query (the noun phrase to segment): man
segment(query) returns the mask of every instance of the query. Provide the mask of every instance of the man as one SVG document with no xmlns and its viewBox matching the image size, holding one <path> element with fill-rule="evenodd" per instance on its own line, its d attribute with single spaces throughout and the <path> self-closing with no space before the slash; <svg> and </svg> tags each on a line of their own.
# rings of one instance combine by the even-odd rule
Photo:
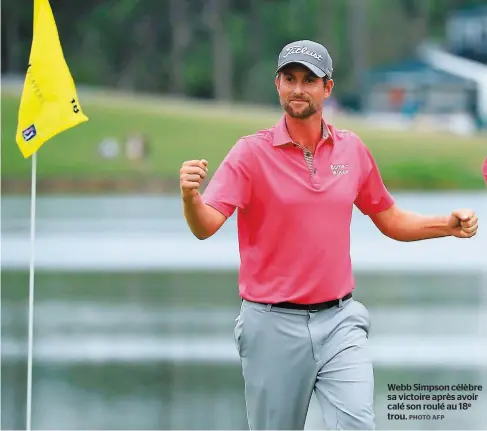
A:
<svg viewBox="0 0 487 431">
<path fill-rule="evenodd" d="M 202 197 L 197 190 L 207 174 L 207 160 L 186 161 L 179 172 L 184 215 L 193 235 L 204 240 L 217 231 L 238 207 L 238 233 L 241 262 L 239 277 L 239 288 L 242 304 L 234 335 L 242 365 L 248 421 L 250 429 L 303 429 L 313 389 L 321 406 L 327 429 L 371 429 L 375 428 L 373 408 L 373 371 L 367 343 L 370 322 L 366 308 L 351 297 L 354 286 L 350 257 L 350 227 L 353 204 L 370 217 L 383 234 L 399 241 L 411 241 L 448 236 L 470 238 L 477 232 L 477 218 L 472 210 L 454 210 L 450 216 L 426 216 L 414 214 L 398 208 L 384 185 L 372 155 L 356 134 L 333 127 L 322 119 L 321 106 L 333 91 L 332 60 L 326 48 L 317 43 L 305 40 L 289 44 L 280 52 L 275 82 L 284 114 L 276 126 L 239 139 L 216 171 Z"/>
</svg>

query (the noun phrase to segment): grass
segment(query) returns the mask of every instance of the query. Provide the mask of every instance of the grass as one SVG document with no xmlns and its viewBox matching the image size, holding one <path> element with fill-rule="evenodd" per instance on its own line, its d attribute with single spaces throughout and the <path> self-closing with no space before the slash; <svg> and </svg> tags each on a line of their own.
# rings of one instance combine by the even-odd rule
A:
<svg viewBox="0 0 487 431">
<path fill-rule="evenodd" d="M 209 161 L 210 174 L 215 170 L 230 148 L 239 137 L 270 126 L 280 119 L 281 111 L 256 107 L 225 106 L 211 103 L 185 101 L 139 95 L 135 96 L 105 91 L 80 92 L 82 108 L 90 120 L 57 136 L 43 146 L 39 152 L 37 173 L 39 179 L 95 179 L 116 178 L 125 179 L 138 178 L 177 179 L 181 163 L 186 159 L 204 158 Z M 374 154 L 386 183 L 392 189 L 473 189 L 485 187 L 481 173 L 481 165 L 487 154 L 486 138 L 463 138 L 447 134 L 407 133 L 372 129 L 363 123 L 340 118 L 334 123 L 339 127 L 347 128 L 357 132 Z M 29 180 L 31 164 L 23 158 L 15 142 L 20 91 L 4 90 L 2 96 L 2 180 Z M 144 162 L 130 162 L 122 155 L 110 160 L 100 158 L 96 147 L 105 137 L 113 137 L 122 142 L 132 132 L 144 132 L 148 138 L 150 145 L 150 158 Z"/>
<path fill-rule="evenodd" d="M 175 307 L 220 307 L 237 306 L 239 299 L 237 294 L 238 278 L 238 270 L 220 271 L 206 271 L 190 270 L 118 272 L 114 271 L 90 272 L 68 272 L 36 269 L 36 301 L 95 302 L 101 305 L 119 305 L 129 300 L 133 304 L 149 307 L 165 304 Z M 355 276 L 358 288 L 354 294 L 357 299 L 369 305 L 392 307 L 397 304 L 415 306 L 436 304 L 460 306 L 481 300 L 481 280 L 479 274 L 445 274 L 432 272 L 428 274 L 409 274 L 405 271 L 382 273 L 364 273 L 356 270 Z M 2 300 L 7 304 L 27 305 L 29 274 L 27 270 L 4 270 L 1 275 L 2 289 Z M 465 287 L 457 289 L 460 284 Z"/>
</svg>

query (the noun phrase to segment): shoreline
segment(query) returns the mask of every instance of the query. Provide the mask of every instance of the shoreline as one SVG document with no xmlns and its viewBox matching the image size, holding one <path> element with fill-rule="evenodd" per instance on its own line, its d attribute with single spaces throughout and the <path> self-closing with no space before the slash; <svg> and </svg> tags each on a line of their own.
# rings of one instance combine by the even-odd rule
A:
<svg viewBox="0 0 487 431">
<path fill-rule="evenodd" d="M 72 178 L 68 179 L 50 178 L 41 178 L 37 180 L 36 188 L 37 194 L 85 194 L 118 193 L 122 194 L 131 193 L 161 193 L 165 194 L 174 193 L 179 193 L 179 184 L 178 179 L 144 178 L 129 178 L 125 179 L 117 178 Z M 30 194 L 31 188 L 31 180 L 30 179 L 2 179 L 1 184 L 1 189 L 2 195 L 11 194 Z"/>
</svg>

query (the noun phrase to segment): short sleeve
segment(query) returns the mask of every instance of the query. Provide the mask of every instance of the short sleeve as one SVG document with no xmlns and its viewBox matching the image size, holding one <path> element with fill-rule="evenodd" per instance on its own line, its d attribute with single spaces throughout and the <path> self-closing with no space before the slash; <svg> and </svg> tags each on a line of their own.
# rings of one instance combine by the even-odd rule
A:
<svg viewBox="0 0 487 431">
<path fill-rule="evenodd" d="M 373 157 L 368 148 L 364 144 L 362 148 L 363 150 L 362 159 L 363 175 L 358 195 L 355 201 L 355 204 L 364 215 L 372 215 L 388 209 L 393 206 L 394 200 L 384 184 L 378 167 Z"/>
<path fill-rule="evenodd" d="M 245 209 L 249 202 L 250 198 L 250 173 L 252 158 L 251 148 L 243 137 L 231 149 L 217 169 L 208 184 L 202 196 L 203 202 L 211 206 L 220 212 L 228 218 L 232 215 L 236 208 Z"/>
</svg>

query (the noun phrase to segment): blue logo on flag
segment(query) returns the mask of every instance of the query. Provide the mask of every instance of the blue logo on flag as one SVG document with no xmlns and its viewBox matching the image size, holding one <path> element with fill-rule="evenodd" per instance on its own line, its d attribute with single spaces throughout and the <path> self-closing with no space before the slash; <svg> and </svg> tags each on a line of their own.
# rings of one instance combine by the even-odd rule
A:
<svg viewBox="0 0 487 431">
<path fill-rule="evenodd" d="M 36 136 L 37 132 L 36 131 L 35 125 L 32 125 L 26 129 L 22 132 L 23 137 L 25 141 L 28 141 L 32 139 Z"/>
</svg>

